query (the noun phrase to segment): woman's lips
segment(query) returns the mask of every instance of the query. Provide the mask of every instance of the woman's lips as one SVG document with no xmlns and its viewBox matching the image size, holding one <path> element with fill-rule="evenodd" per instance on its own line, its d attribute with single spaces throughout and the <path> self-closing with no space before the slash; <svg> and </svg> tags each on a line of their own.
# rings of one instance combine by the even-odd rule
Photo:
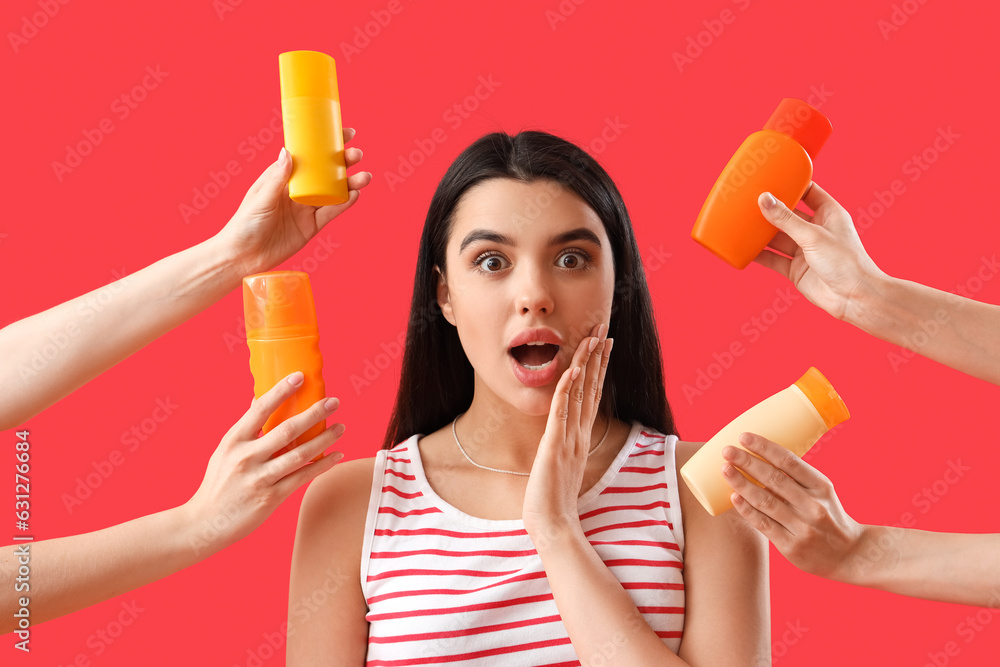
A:
<svg viewBox="0 0 1000 667">
<path fill-rule="evenodd" d="M 536 371 L 525 367 L 520 363 L 509 349 L 507 355 L 509 359 L 514 373 L 518 380 L 523 384 L 530 387 L 539 387 L 549 384 L 556 377 L 559 370 L 559 354 L 560 348 L 549 363 Z"/>
</svg>

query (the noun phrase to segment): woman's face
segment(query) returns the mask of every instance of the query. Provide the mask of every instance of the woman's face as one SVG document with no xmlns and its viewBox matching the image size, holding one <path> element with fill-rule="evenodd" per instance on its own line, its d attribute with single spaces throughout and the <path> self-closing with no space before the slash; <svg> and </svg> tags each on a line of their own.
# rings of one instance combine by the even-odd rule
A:
<svg viewBox="0 0 1000 667">
<path fill-rule="evenodd" d="M 529 415 L 547 415 L 556 384 L 571 362 L 580 342 L 598 323 L 609 323 L 614 289 L 614 268 L 612 248 L 600 218 L 577 194 L 555 182 L 544 180 L 527 183 L 498 177 L 479 183 L 465 192 L 456 207 L 446 249 L 445 276 L 438 275 L 437 300 L 446 319 L 456 327 L 463 348 L 475 372 L 476 396 L 486 391 L 488 400 L 500 399 Z M 546 345 L 517 345 L 529 330 L 530 339 L 541 339 Z"/>
</svg>

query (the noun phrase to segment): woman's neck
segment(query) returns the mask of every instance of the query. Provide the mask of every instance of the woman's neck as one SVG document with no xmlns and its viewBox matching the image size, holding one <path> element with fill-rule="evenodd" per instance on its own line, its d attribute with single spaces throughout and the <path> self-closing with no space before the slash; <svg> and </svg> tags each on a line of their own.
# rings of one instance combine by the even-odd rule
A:
<svg viewBox="0 0 1000 667">
<path fill-rule="evenodd" d="M 531 468 L 549 418 L 548 414 L 530 415 L 516 409 L 508 403 L 498 400 L 490 401 L 474 399 L 468 410 L 457 418 L 454 429 L 462 446 L 472 459 L 481 465 L 507 470 L 528 472 Z M 609 427 L 608 419 L 603 415 L 597 414 L 591 436 L 591 448 L 597 444 Z"/>
</svg>

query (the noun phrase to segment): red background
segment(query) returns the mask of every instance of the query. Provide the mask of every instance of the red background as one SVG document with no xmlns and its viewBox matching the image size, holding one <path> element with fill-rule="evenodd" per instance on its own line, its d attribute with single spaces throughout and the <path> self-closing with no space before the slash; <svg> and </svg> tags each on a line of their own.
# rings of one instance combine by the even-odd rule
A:
<svg viewBox="0 0 1000 667">
<path fill-rule="evenodd" d="M 705 440 L 738 412 L 795 380 L 811 364 L 826 372 L 854 415 L 809 458 L 834 480 L 845 507 L 861 522 L 892 523 L 911 511 L 920 529 L 961 532 L 997 531 L 991 482 L 1000 460 L 995 443 L 996 387 L 919 357 L 894 368 L 889 357 L 900 350 L 832 318 L 801 298 L 775 319 L 765 313 L 788 281 L 756 264 L 739 273 L 697 246 L 688 235 L 705 195 L 740 141 L 762 125 L 781 97 L 828 92 L 821 107 L 835 129 L 816 161 L 815 179 L 856 216 L 899 178 L 906 187 L 861 236 L 871 255 L 886 272 L 949 291 L 966 284 L 984 301 L 1000 302 L 1000 280 L 971 281 L 997 249 L 1000 233 L 979 193 L 992 191 L 998 141 L 995 102 L 997 8 L 987 3 L 893 2 L 808 3 L 780 1 L 634 3 L 605 1 L 407 2 L 393 15 L 388 0 L 336 3 L 196 2 L 158 3 L 9 0 L 0 8 L 5 202 L 0 228 L 0 261 L 5 277 L 1 325 L 31 315 L 208 238 L 228 220 L 254 178 L 277 156 L 282 138 L 262 132 L 278 103 L 277 53 L 295 49 L 325 50 L 337 59 L 344 125 L 354 127 L 373 181 L 357 206 L 322 232 L 327 242 L 339 244 L 328 260 L 315 241 L 284 266 L 310 270 L 319 309 L 327 388 L 343 402 L 336 419 L 349 425 L 341 444 L 349 458 L 372 456 L 383 438 L 401 363 L 395 345 L 405 327 L 421 226 L 434 188 L 453 157 L 489 130 L 545 129 L 592 149 L 623 191 L 646 265 L 664 351 L 667 392 L 685 440 Z M 193 493 L 220 438 L 250 403 L 252 382 L 240 333 L 241 295 L 235 292 L 24 425 L 32 434 L 33 524 L 40 539 L 92 531 L 185 502 Z M 30 658 L 13 649 L 13 635 L 0 640 L 1 659 L 43 665 L 69 664 L 81 653 L 97 665 L 247 665 L 286 618 L 289 565 L 300 490 L 254 534 L 214 557 L 169 578 L 33 629 Z M 800 573 L 772 549 L 772 635 L 775 663 L 783 665 L 896 665 L 993 664 L 1000 646 L 1000 621 L 961 635 L 958 627 L 976 608 L 917 600 L 835 583 Z M 72 515 L 59 499 L 121 445 L 122 434 L 151 416 L 159 398 L 179 406 Z M 115 129 L 60 182 L 51 166 L 106 117 Z M 242 170 L 186 225 L 179 209 L 233 159 Z M 386 176 L 439 127 L 448 138 L 393 190 Z M 915 182 L 905 170 L 907 161 L 931 147 L 941 127 L 960 136 Z M 125 119 L 112 103 L 142 81 L 148 66 L 169 73 Z M 144 611 L 98 656 L 92 637 L 132 601 Z M 924 513 L 914 497 L 958 461 L 970 469 Z M 456 129 L 445 112 L 475 93 L 480 76 L 500 83 Z M 682 391 L 703 371 L 718 375 L 704 395 L 688 401 Z M 350 378 L 392 360 L 371 384 L 355 391 Z M 736 341 L 746 350 L 724 370 L 709 367 Z M 688 37 L 706 46 L 680 68 L 672 55 L 689 47 Z M 593 144 L 610 119 L 622 128 L 609 144 Z M 265 150 L 252 157 L 240 145 L 259 132 Z M 2 460 L 12 463 L 14 434 L 5 432 Z M 13 481 L 3 482 L 1 504 L 13 505 Z M 773 322 L 751 341 L 754 316 Z M 283 664 L 283 650 L 261 664 Z M 12 45 L 11 32 L 31 37 Z M 959 655 L 942 654 L 953 640 Z"/>
</svg>

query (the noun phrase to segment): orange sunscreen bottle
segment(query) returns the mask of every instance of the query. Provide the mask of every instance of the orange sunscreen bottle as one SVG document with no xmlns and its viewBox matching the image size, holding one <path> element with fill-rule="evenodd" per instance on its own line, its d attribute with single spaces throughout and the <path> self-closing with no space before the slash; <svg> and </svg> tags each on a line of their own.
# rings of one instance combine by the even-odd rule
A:
<svg viewBox="0 0 1000 667">
<path fill-rule="evenodd" d="M 758 196 L 767 190 L 792 210 L 798 202 L 811 182 L 813 171 L 812 161 L 833 130 L 830 121 L 811 105 L 795 98 L 784 98 L 761 131 L 751 134 L 738 149 L 722 172 L 703 205 L 691 234 L 693 239 L 729 264 L 742 270 L 767 246 L 778 230 L 765 219 L 758 206 Z"/>
<path fill-rule="evenodd" d="M 292 51 L 279 54 L 279 69 L 283 125 L 285 146 L 292 158 L 293 164 L 289 185 L 289 195 L 292 200 L 306 205 L 319 206 L 345 203 L 349 199 L 339 96 L 334 58 L 326 54 L 314 51 Z"/>
<path fill-rule="evenodd" d="M 726 444 L 746 450 L 738 441 L 740 434 L 746 432 L 758 434 L 782 446 L 801 457 L 829 429 L 849 418 L 848 408 L 824 376 L 813 366 L 792 385 L 752 407 L 732 421 L 699 449 L 679 471 L 693 493 L 711 515 L 716 516 L 732 507 L 730 495 L 733 491 L 722 473 L 725 461 L 722 457 L 722 451 Z M 746 475 L 751 482 L 763 487 L 759 482 Z"/>
<path fill-rule="evenodd" d="M 310 284 L 307 273 L 295 271 L 275 271 L 248 276 L 243 279 L 244 310 L 247 338 L 250 354 L 250 366 L 254 379 L 254 394 L 258 399 L 291 372 L 303 371 L 304 383 L 295 394 L 284 402 L 268 419 L 263 428 L 265 434 L 283 421 L 306 410 L 325 396 L 316 313 Z M 326 427 L 325 420 L 316 424 L 279 452 L 284 452 L 319 435 Z"/>
</svg>

